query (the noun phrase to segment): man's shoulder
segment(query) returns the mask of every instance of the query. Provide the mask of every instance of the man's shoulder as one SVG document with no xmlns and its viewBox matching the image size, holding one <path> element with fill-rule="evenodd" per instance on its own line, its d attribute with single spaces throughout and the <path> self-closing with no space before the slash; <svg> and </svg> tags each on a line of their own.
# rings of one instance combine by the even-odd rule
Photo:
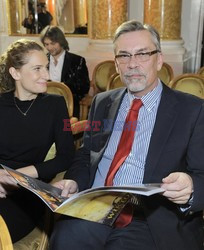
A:
<svg viewBox="0 0 204 250">
<path fill-rule="evenodd" d="M 70 59 L 71 60 L 76 61 L 85 60 L 84 57 L 81 56 L 70 52 L 66 51 L 65 57 Z"/>
</svg>

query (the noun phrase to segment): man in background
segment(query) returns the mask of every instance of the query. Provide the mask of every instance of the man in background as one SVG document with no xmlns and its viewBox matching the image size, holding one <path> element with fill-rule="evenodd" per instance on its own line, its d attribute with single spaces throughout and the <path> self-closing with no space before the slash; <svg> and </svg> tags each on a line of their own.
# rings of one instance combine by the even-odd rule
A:
<svg viewBox="0 0 204 250">
<path fill-rule="evenodd" d="M 64 34 L 61 29 L 55 26 L 47 26 L 41 33 L 41 41 L 48 52 L 49 64 L 50 80 L 65 83 L 71 90 L 73 94 L 74 100 L 74 116 L 79 118 L 79 102 L 89 90 L 90 84 L 89 76 L 87 67 L 86 62 L 84 58 L 78 55 L 69 52 L 69 46 Z"/>
</svg>

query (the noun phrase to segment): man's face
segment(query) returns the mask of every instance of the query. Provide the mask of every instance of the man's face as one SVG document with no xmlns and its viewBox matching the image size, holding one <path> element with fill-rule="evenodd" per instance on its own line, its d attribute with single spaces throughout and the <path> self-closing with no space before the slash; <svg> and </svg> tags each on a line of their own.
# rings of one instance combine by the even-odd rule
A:
<svg viewBox="0 0 204 250">
<path fill-rule="evenodd" d="M 44 45 L 47 50 L 53 57 L 57 57 L 61 55 L 61 54 L 64 50 L 60 45 L 58 42 L 54 42 L 49 39 L 50 38 L 45 38 L 44 41 Z"/>
<path fill-rule="evenodd" d="M 119 73 L 122 80 L 126 85 L 130 92 L 139 97 L 140 97 L 146 94 L 156 87 L 158 83 L 157 72 L 162 68 L 163 59 L 161 53 L 156 53 L 151 55 L 147 61 L 142 61 L 137 57 L 132 56 L 129 61 L 130 62 L 125 63 L 121 63 L 119 59 L 116 58 L 115 61 L 117 72 Z M 143 30 L 141 31 L 136 31 L 130 32 L 123 34 L 116 40 L 115 45 L 116 51 L 115 49 L 116 55 L 132 55 L 143 52 L 151 52 L 157 49 L 152 41 L 151 35 L 147 30 Z"/>
</svg>

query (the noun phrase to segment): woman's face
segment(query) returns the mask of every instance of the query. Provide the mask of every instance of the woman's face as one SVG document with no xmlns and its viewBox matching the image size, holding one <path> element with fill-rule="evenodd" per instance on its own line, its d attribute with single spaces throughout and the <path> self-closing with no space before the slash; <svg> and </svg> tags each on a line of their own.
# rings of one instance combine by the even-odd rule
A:
<svg viewBox="0 0 204 250">
<path fill-rule="evenodd" d="M 26 97 L 36 96 L 37 94 L 46 92 L 47 88 L 47 80 L 49 79 L 48 66 L 48 60 L 44 52 L 42 51 L 34 50 L 32 51 L 31 51 L 26 55 L 27 63 L 23 65 L 20 69 L 15 69 L 16 75 L 15 73 L 16 88 L 16 92 L 21 98 Z"/>
</svg>

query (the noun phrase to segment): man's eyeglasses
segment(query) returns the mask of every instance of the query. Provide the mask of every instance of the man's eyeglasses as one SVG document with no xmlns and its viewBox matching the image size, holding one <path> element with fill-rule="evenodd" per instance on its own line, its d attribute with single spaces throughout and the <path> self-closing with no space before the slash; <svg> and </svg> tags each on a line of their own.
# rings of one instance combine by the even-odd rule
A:
<svg viewBox="0 0 204 250">
<path fill-rule="evenodd" d="M 134 57 L 135 60 L 136 58 L 138 62 L 145 62 L 149 60 L 151 56 L 161 51 L 157 50 L 154 50 L 150 52 L 143 52 L 137 53 L 133 55 L 128 53 L 127 54 L 123 53 L 116 55 L 115 58 L 117 59 L 118 63 L 123 64 L 129 63 L 132 57 Z"/>
</svg>

